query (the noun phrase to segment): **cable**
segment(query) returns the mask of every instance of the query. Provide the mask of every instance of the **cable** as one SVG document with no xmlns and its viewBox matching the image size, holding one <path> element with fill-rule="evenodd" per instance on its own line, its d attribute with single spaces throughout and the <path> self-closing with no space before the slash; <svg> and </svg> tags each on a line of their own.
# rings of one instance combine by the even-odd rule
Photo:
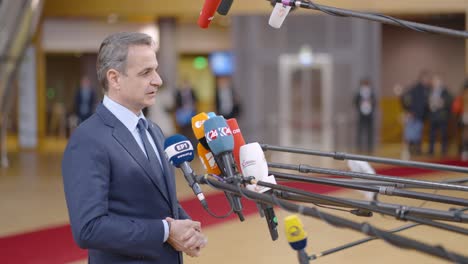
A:
<svg viewBox="0 0 468 264">
<path fill-rule="evenodd" d="M 396 18 L 378 13 L 361 12 L 338 8 L 317 4 L 312 1 L 308 0 L 302 0 L 298 1 L 292 0 L 276 0 L 275 2 L 279 3 L 283 3 L 283 5 L 301 7 L 301 8 L 317 10 L 330 15 L 342 17 L 354 17 L 378 22 L 403 27 L 420 32 L 432 33 L 436 33 L 456 37 L 468 38 L 468 32 L 450 29 L 434 26 L 418 23 L 408 21 Z"/>
<path fill-rule="evenodd" d="M 352 210 L 347 210 L 339 208 L 328 206 L 320 205 L 316 203 L 311 203 L 313 204 L 318 207 L 319 207 L 332 210 L 340 211 L 345 212 L 352 213 Z"/>
<path fill-rule="evenodd" d="M 454 262 L 459 263 L 468 263 L 468 258 L 460 254 L 448 251 L 441 246 L 431 246 L 419 241 L 390 233 L 375 227 L 367 223 L 359 223 L 326 213 L 321 212 L 315 208 L 308 207 L 285 201 L 280 200 L 271 195 L 267 195 L 254 192 L 247 190 L 241 190 L 244 194 L 259 201 L 279 206 L 287 211 L 299 213 L 308 216 L 321 219 L 334 226 L 351 229 L 365 234 L 371 236 L 376 236 L 393 245 L 401 248 L 412 249 L 434 256 Z M 234 193 L 238 191 L 236 187 L 222 182 L 211 182 L 213 186 L 217 189 Z M 203 180 L 198 183 L 206 184 L 209 179 L 197 178 L 197 180 Z"/>
<path fill-rule="evenodd" d="M 409 215 L 407 215 L 407 209 L 404 205 L 400 207 L 395 210 L 387 210 L 379 208 L 375 206 L 371 206 L 352 202 L 341 198 L 331 197 L 323 195 L 312 193 L 297 189 L 285 186 L 278 185 L 260 181 L 256 183 L 258 185 L 278 190 L 299 194 L 308 197 L 316 198 L 330 201 L 331 202 L 344 204 L 352 207 L 393 216 L 400 220 L 407 220 L 423 224 L 448 231 L 468 235 L 468 229 L 463 228 L 422 218 Z"/>
<path fill-rule="evenodd" d="M 362 239 L 356 241 L 345 244 L 341 246 L 335 247 L 336 248 L 326 250 L 319 253 L 310 255 L 309 258 L 310 260 L 314 260 L 318 258 L 322 257 L 353 247 L 378 239 L 377 237 L 370 237 Z M 403 231 L 420 225 L 422 224 L 416 223 L 414 224 L 410 224 L 399 227 L 386 232 L 392 233 L 395 233 Z M 468 208 L 462 208 L 464 209 L 460 209 L 460 211 L 467 211 L 468 209 Z"/>
<path fill-rule="evenodd" d="M 224 219 L 230 216 L 233 212 L 233 209 L 230 205 L 230 210 L 224 215 L 219 216 L 214 213 L 210 210 L 208 206 L 206 207 L 203 206 L 203 207 L 207 213 L 213 217 L 220 219 Z M 222 178 L 217 176 L 217 175 L 212 174 L 208 174 L 204 176 L 206 177 L 207 179 L 209 175 L 210 176 L 222 182 L 223 180 Z M 215 188 L 213 185 L 212 186 L 208 180 L 207 183 L 210 187 Z"/>
</svg>

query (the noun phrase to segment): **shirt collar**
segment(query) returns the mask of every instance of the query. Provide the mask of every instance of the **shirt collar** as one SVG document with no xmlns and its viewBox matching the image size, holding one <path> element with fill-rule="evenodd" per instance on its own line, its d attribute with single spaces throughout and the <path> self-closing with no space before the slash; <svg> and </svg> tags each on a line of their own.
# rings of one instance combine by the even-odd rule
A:
<svg viewBox="0 0 468 264">
<path fill-rule="evenodd" d="M 120 120 L 129 130 L 131 132 L 135 131 L 136 128 L 137 130 L 137 125 L 140 118 L 146 119 L 143 113 L 141 111 L 138 116 L 133 113 L 132 111 L 120 104 L 116 102 L 110 98 L 106 95 L 104 95 L 103 104 L 106 108 Z"/>
</svg>

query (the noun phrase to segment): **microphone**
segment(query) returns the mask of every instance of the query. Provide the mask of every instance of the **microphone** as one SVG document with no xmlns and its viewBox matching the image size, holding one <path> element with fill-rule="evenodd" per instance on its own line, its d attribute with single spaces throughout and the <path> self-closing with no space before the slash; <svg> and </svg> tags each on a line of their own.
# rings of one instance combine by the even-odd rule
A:
<svg viewBox="0 0 468 264">
<path fill-rule="evenodd" d="M 232 152 L 234 148 L 234 138 L 230 129 L 225 119 L 220 116 L 216 116 L 205 121 L 204 126 L 205 137 L 209 148 L 214 155 L 221 158 L 221 160 L 225 168 L 224 169 L 227 176 L 234 179 L 234 165 L 231 161 L 232 156 Z"/>
<path fill-rule="evenodd" d="M 174 166 L 178 168 L 182 169 L 185 178 L 191 188 L 201 203 L 204 208 L 208 208 L 207 203 L 200 187 L 194 180 L 194 174 L 192 169 L 189 164 L 194 158 L 194 152 L 193 147 L 189 140 L 186 137 L 179 134 L 175 134 L 165 140 L 164 146 L 165 152 L 170 163 Z"/>
<path fill-rule="evenodd" d="M 348 160 L 347 163 L 348 166 L 352 172 L 357 172 L 371 174 L 376 174 L 375 170 L 373 168 L 368 162 L 364 161 L 352 160 Z M 364 191 L 358 191 L 360 192 L 365 196 L 367 200 L 372 200 L 376 199 L 377 195 L 377 193 L 370 192 Z"/>
<path fill-rule="evenodd" d="M 240 161 L 242 174 L 246 177 L 251 176 L 255 177 L 255 181 L 262 181 L 271 183 L 276 185 L 276 181 L 273 175 L 268 176 L 268 165 L 262 149 L 259 143 L 255 142 L 244 145 L 240 149 Z M 247 185 L 247 188 L 252 191 L 263 193 L 270 190 L 270 188 L 257 185 L 253 184 L 251 185 Z"/>
<path fill-rule="evenodd" d="M 214 156 L 210 151 L 206 149 L 200 143 L 197 145 L 197 149 L 198 155 L 207 173 L 210 174 L 221 175 L 221 173 L 220 169 L 217 164 L 217 162 Z M 227 192 L 224 192 L 230 206 L 233 208 L 235 203 L 234 200 L 233 195 Z"/>
<path fill-rule="evenodd" d="M 196 138 L 205 148 L 205 149 L 209 150 L 209 147 L 206 141 L 204 130 L 204 122 L 209 119 L 208 115 L 204 112 L 202 112 L 192 117 L 191 121 L 192 123 L 192 130 Z"/>
<path fill-rule="evenodd" d="M 210 113 L 207 113 L 209 119 L 210 118 L 217 116 L 216 113 L 212 112 L 208 112 Z"/>
<path fill-rule="evenodd" d="M 298 252 L 298 258 L 300 264 L 309 264 L 309 258 L 305 250 L 306 245 L 307 247 L 307 233 L 304 231 L 302 223 L 300 219 L 297 215 L 292 215 L 285 218 L 285 228 L 287 240 L 292 248 Z"/>
<path fill-rule="evenodd" d="M 218 175 L 222 175 L 221 170 L 225 170 L 221 160 L 220 160 L 219 156 L 215 156 L 210 152 L 210 148 L 207 143 L 205 136 L 204 129 L 204 122 L 210 118 L 209 115 L 217 116 L 212 112 L 207 114 L 203 112 L 198 114 L 192 118 L 192 129 L 196 138 L 201 143 L 197 146 L 197 150 L 202 163 L 205 167 L 207 173 L 212 173 Z M 224 192 L 227 199 L 230 205 L 239 217 L 242 222 L 244 218 L 241 212 L 242 206 L 239 199 L 235 199 L 233 195 L 227 192 Z M 216 164 L 212 164 L 212 158 L 214 158 Z M 204 157 L 207 159 L 205 163 Z"/>
<path fill-rule="evenodd" d="M 211 117 L 209 117 L 212 112 L 211 112 L 207 114 L 204 112 L 202 112 L 192 117 L 192 129 L 194 134 L 196 138 L 207 151 L 210 151 L 210 147 L 206 141 L 204 129 L 204 122 L 210 118 Z M 215 155 L 215 159 L 217 164 L 220 169 L 224 168 L 223 167 L 220 160 Z M 221 173 L 217 174 L 218 175 Z"/>
<path fill-rule="evenodd" d="M 205 0 L 198 21 L 198 25 L 202 28 L 208 28 L 209 25 L 213 19 L 216 11 L 221 3 L 221 0 Z"/>
<path fill-rule="evenodd" d="M 197 146 L 197 152 L 202 164 L 209 175 L 210 174 L 221 175 L 221 171 L 217 165 L 215 158 L 212 153 L 208 150 L 200 143 Z"/>
<path fill-rule="evenodd" d="M 238 170 L 241 171 L 240 164 L 239 149 L 240 151 L 241 146 L 245 145 L 246 143 L 244 139 L 236 119 L 232 118 L 227 120 L 227 123 L 229 127 L 230 128 L 234 138 L 234 144 L 233 155 L 237 165 Z"/>
<path fill-rule="evenodd" d="M 222 0 L 222 1 L 217 10 L 218 14 L 225 16 L 227 15 L 230 9 L 233 2 L 233 0 Z"/>
<path fill-rule="evenodd" d="M 291 6 L 287 6 L 282 4 L 283 3 L 276 3 L 272 12 L 269 19 L 269 25 L 274 28 L 279 29 L 282 25 L 286 17 L 289 13 L 291 9 Z"/>
<path fill-rule="evenodd" d="M 268 167 L 267 162 L 265 158 L 264 153 L 259 143 L 255 142 L 255 143 L 246 144 L 240 148 L 240 161 L 242 172 L 244 176 L 254 176 L 256 181 L 264 181 L 276 184 L 273 176 L 268 176 Z M 278 221 L 272 206 L 264 203 L 260 203 L 260 207 L 262 210 L 266 220 L 271 238 L 274 241 L 278 239 L 278 229 L 277 231 Z M 247 185 L 247 189 L 260 193 L 271 192 L 270 188 L 254 185 Z"/>
<path fill-rule="evenodd" d="M 225 119 L 220 116 L 216 116 L 205 121 L 204 125 L 205 137 L 208 145 L 211 151 L 215 156 L 221 158 L 222 168 L 224 173 L 227 177 L 228 181 L 232 181 L 236 180 L 235 175 L 235 170 L 236 166 L 234 161 L 233 163 L 232 153 L 234 146 L 234 138 L 230 129 Z M 244 218 L 242 214 L 242 205 L 239 196 L 233 195 L 234 197 L 233 202 L 234 200 L 233 206 L 234 210 L 238 215 L 241 221 L 244 221 Z"/>
</svg>

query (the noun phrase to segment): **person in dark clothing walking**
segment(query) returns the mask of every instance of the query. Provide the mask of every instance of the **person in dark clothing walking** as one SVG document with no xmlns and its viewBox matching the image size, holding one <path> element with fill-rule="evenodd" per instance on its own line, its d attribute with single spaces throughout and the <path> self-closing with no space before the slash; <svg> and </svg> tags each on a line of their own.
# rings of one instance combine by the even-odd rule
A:
<svg viewBox="0 0 468 264">
<path fill-rule="evenodd" d="M 176 122 L 179 129 L 180 133 L 189 138 L 191 142 L 195 145 L 197 141 L 192 132 L 191 119 L 196 113 L 198 100 L 194 89 L 190 82 L 186 78 L 182 83 L 182 84 L 176 92 L 175 97 L 175 108 Z"/>
<path fill-rule="evenodd" d="M 446 155 L 448 148 L 448 123 L 449 123 L 452 100 L 452 97 L 447 88 L 444 84 L 440 76 L 434 74 L 431 90 L 428 101 L 429 111 L 430 133 L 430 141 L 428 154 L 433 156 L 436 138 L 438 133 L 440 133 L 441 151 L 442 155 Z"/>
<path fill-rule="evenodd" d="M 357 139 L 357 144 L 359 152 L 365 151 L 369 153 L 373 153 L 373 146 L 374 136 L 373 130 L 374 118 L 374 114 L 376 106 L 376 100 L 374 92 L 372 88 L 368 79 L 361 80 L 359 90 L 356 94 L 354 98 L 354 104 L 358 112 L 359 118 L 358 124 Z"/>
<path fill-rule="evenodd" d="M 96 104 L 96 97 L 94 88 L 91 85 L 91 81 L 87 76 L 83 76 L 80 81 L 80 86 L 75 96 L 75 112 L 78 118 L 78 122 L 80 123 L 90 117 L 94 112 Z"/>
<path fill-rule="evenodd" d="M 427 71 L 422 71 L 419 76 L 418 82 L 411 87 L 402 97 L 402 105 L 404 109 L 408 114 L 405 130 L 405 139 L 409 145 L 410 153 L 413 154 L 421 154 L 422 132 L 425 120 L 428 110 L 428 99 L 431 83 L 431 74 Z"/>
</svg>

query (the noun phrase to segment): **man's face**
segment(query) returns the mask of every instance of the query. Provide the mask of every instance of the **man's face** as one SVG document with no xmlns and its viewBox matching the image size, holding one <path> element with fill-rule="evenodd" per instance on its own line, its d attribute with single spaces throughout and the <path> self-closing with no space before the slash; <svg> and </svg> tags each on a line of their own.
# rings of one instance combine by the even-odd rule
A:
<svg viewBox="0 0 468 264">
<path fill-rule="evenodd" d="M 144 108 L 153 105 L 155 102 L 157 89 L 162 85 L 162 81 L 157 71 L 158 67 L 158 63 L 154 49 L 150 46 L 144 45 L 137 45 L 135 46 L 130 46 L 128 50 L 127 61 L 127 66 L 126 73 L 121 73 L 119 77 L 119 90 L 117 93 L 118 101 L 125 106 L 137 114 Z"/>
</svg>

